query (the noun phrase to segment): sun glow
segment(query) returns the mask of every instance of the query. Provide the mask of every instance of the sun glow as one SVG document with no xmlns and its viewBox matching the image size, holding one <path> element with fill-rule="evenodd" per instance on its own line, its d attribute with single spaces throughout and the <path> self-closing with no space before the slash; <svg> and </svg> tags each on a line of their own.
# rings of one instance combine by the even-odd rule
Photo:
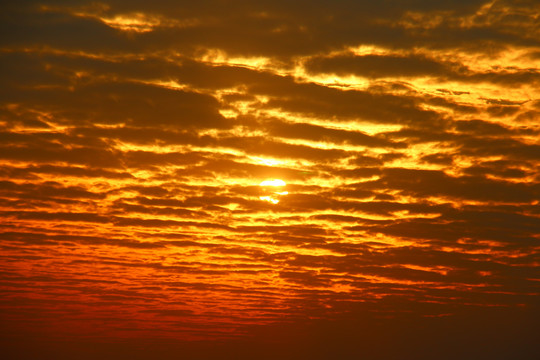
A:
<svg viewBox="0 0 540 360">
<path fill-rule="evenodd" d="M 279 200 L 274 198 L 270 196 L 259 196 L 260 200 L 267 201 L 273 204 L 275 204 L 279 203 Z"/>
<path fill-rule="evenodd" d="M 284 161 L 275 159 L 268 158 L 256 157 L 250 156 L 249 158 L 255 161 L 259 164 L 261 164 L 267 166 L 276 166 L 284 164 Z"/>
<path fill-rule="evenodd" d="M 261 186 L 273 186 L 277 187 L 280 186 L 285 186 L 286 184 L 283 180 L 277 179 L 273 179 L 275 180 L 266 180 L 261 182 L 260 185 Z"/>
<path fill-rule="evenodd" d="M 262 189 L 266 194 L 259 196 L 259 199 L 265 201 L 275 204 L 279 203 L 279 197 L 281 196 L 288 195 L 288 191 L 276 191 L 287 184 L 281 179 L 274 179 L 272 180 L 266 180 L 261 182 L 260 185 Z M 272 187 L 269 190 L 268 187 Z"/>
<path fill-rule="evenodd" d="M 268 357 L 302 353 L 304 358 L 333 354 L 346 359 L 364 354 L 397 359 L 405 346 L 412 359 L 465 340 L 468 350 L 491 358 L 516 348 L 523 354 L 535 352 L 537 341 L 512 329 L 535 327 L 540 280 L 538 254 L 540 206 L 540 43 L 540 2 L 486 0 L 465 6 L 439 1 L 421 5 L 403 2 L 352 9 L 339 2 L 311 2 L 309 7 L 285 7 L 253 1 L 248 6 L 220 1 L 41 1 L 3 6 L 3 27 L 12 35 L 0 50 L 6 73 L 2 78 L 5 95 L 0 101 L 0 255 L 2 298 L 3 353 L 21 353 L 20 358 L 90 351 L 92 359 L 113 351 L 122 359 L 142 350 L 140 358 L 219 358 L 224 350 L 234 359 L 247 360 L 259 347 L 269 350 Z M 402 334 L 397 348 L 379 349 L 391 334 Z M 482 329 L 484 322 L 505 324 L 508 332 Z M 460 335 L 440 342 L 440 331 Z M 457 358 L 465 349 L 455 348 L 447 357 Z M 425 327 L 441 330 L 427 335 Z M 393 39 L 380 34 L 402 34 Z M 492 346 L 494 336 L 501 347 Z"/>
</svg>

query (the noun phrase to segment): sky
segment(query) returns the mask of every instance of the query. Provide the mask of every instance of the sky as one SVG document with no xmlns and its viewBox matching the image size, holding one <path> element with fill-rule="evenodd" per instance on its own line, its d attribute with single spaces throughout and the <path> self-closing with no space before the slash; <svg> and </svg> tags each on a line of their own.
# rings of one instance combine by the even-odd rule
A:
<svg viewBox="0 0 540 360">
<path fill-rule="evenodd" d="M 0 346 L 3 359 L 392 359 L 532 359 L 540 356 L 540 3 L 534 0 L 256 1 L 27 0 L 0 4 Z"/>
</svg>

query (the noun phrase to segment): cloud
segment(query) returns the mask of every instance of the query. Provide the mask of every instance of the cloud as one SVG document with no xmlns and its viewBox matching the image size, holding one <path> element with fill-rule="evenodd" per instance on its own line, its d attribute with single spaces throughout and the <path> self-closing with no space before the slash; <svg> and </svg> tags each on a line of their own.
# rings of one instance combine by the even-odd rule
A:
<svg viewBox="0 0 540 360">
<path fill-rule="evenodd" d="M 153 2 L 116 0 L 92 1 L 31 0 L 20 4 L 0 4 L 0 27 L 6 36 L 0 48 L 0 160 L 0 247 L 2 288 L 0 338 L 8 357 L 105 358 L 116 348 L 119 358 L 187 356 L 193 358 L 378 358 L 452 359 L 470 356 L 496 358 L 535 357 L 538 281 L 540 117 L 538 5 L 533 1 L 439 1 L 413 0 L 400 2 L 334 1 Z M 279 203 L 264 201 L 259 197 L 278 192 Z M 272 190 L 266 181 L 285 185 Z"/>
<path fill-rule="evenodd" d="M 395 168 L 384 170 L 381 179 L 372 181 L 364 184 L 364 188 L 369 189 L 382 189 L 387 188 L 394 189 L 404 194 L 409 194 L 423 198 L 430 196 L 435 197 L 439 196 L 474 200 L 481 201 L 496 201 L 515 203 L 525 203 L 532 202 L 538 195 L 538 186 L 520 183 L 516 183 L 500 180 L 491 180 L 483 177 L 471 176 L 454 177 L 446 175 L 444 172 L 431 170 L 415 170 Z"/>
<path fill-rule="evenodd" d="M 186 129 L 196 125 L 204 127 L 226 127 L 227 123 L 217 110 L 218 104 L 215 99 L 209 96 L 178 90 L 172 90 L 150 85 L 131 83 L 105 83 L 78 87 L 76 91 L 56 90 L 43 91 L 37 90 L 27 90 L 11 94 L 5 101 L 19 103 L 30 101 L 38 110 L 48 112 L 62 123 L 74 121 L 93 124 L 128 124 L 138 126 L 160 125 L 180 129 Z"/>
<path fill-rule="evenodd" d="M 343 143 L 347 143 L 352 145 L 372 147 L 401 148 L 407 146 L 404 144 L 394 143 L 385 139 L 370 136 L 361 132 L 332 129 L 305 123 L 286 123 L 277 121 L 270 123 L 268 127 L 270 132 L 274 136 L 288 138 L 297 138 L 315 141 L 321 141 Z"/>
<path fill-rule="evenodd" d="M 370 78 L 391 77 L 415 77 L 422 76 L 445 77 L 451 70 L 451 64 L 445 64 L 421 55 L 402 56 L 396 55 L 369 55 L 357 56 L 352 53 L 348 53 L 332 57 L 319 57 L 309 59 L 305 65 L 306 69 L 312 73 L 333 73 L 338 75 L 345 76 L 353 74 Z"/>
</svg>

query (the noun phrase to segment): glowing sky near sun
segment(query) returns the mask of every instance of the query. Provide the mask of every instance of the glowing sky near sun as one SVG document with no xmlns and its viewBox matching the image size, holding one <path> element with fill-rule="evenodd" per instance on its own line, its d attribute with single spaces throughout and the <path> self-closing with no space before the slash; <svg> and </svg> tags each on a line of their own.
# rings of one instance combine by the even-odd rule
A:
<svg viewBox="0 0 540 360">
<path fill-rule="evenodd" d="M 115 359 L 154 358 L 222 359 L 225 352 L 235 359 L 382 359 L 535 358 L 540 279 L 540 3 L 531 0 L 411 1 L 386 2 L 352 1 L 220 1 L 30 0 L 0 4 L 2 39 L 0 43 L 0 291 L 0 344 L 8 358 L 109 358 L 105 349 L 116 349 Z"/>
</svg>

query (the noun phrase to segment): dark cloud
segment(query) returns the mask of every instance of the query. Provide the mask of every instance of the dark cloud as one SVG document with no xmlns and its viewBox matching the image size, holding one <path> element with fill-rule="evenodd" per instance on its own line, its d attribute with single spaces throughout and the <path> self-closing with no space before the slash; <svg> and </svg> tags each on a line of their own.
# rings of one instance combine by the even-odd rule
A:
<svg viewBox="0 0 540 360">
<path fill-rule="evenodd" d="M 540 150 L 540 146 L 536 144 L 532 144 L 524 143 L 518 140 L 507 137 L 503 138 L 464 138 L 457 143 L 460 147 L 460 154 L 468 156 L 484 157 L 495 156 L 502 156 L 508 159 L 520 161 L 527 160 L 534 161 L 538 159 L 538 154 Z"/>
<path fill-rule="evenodd" d="M 304 123 L 295 123 L 273 122 L 268 125 L 269 133 L 275 136 L 289 138 L 298 138 L 316 141 L 336 142 L 341 143 L 347 143 L 352 145 L 372 147 L 379 147 L 396 148 L 405 147 L 405 144 L 395 143 L 382 138 L 370 136 L 361 132 L 335 129 L 331 129 L 320 126 Z"/>
<path fill-rule="evenodd" d="M 451 155 L 447 154 L 429 154 L 431 155 L 426 155 L 422 157 L 422 160 L 428 163 L 446 165 L 451 165 L 453 162 L 453 158 Z"/>
<path fill-rule="evenodd" d="M 348 90 L 344 91 L 313 84 L 284 84 L 284 87 L 271 87 L 263 85 L 255 86 L 249 90 L 263 95 L 270 96 L 270 100 L 263 106 L 267 108 L 274 108 L 289 112 L 297 113 L 318 118 L 343 119 L 357 119 L 371 121 L 378 123 L 416 123 L 420 125 L 429 122 L 435 122 L 440 119 L 436 112 L 421 109 L 418 105 L 418 99 L 406 96 L 398 96 L 391 94 L 379 94 L 366 91 Z"/>
<path fill-rule="evenodd" d="M 2 216 L 11 216 L 23 220 L 53 221 L 59 221 L 78 222 L 101 223 L 107 223 L 111 221 L 109 217 L 92 213 L 59 212 L 26 211 L 4 211 Z"/>
<path fill-rule="evenodd" d="M 469 175 L 476 176 L 481 176 L 489 174 L 506 178 L 523 178 L 528 175 L 528 172 L 522 169 L 514 167 L 509 167 L 503 168 L 495 166 L 484 166 L 478 165 L 480 166 L 472 166 L 466 169 L 465 168 L 465 173 Z"/>
<path fill-rule="evenodd" d="M 0 147 L 0 158 L 6 160 L 41 163 L 60 163 L 82 165 L 88 165 L 93 167 L 114 168 L 122 167 L 119 159 L 115 156 L 115 152 L 107 149 L 84 148 L 86 147 L 68 149 L 64 148 L 55 148 L 48 149 L 44 147 L 30 145 L 24 147 L 20 146 Z"/>
<path fill-rule="evenodd" d="M 32 166 L 20 167 L 6 167 L 1 170 L 5 177 L 10 178 L 24 178 L 29 176 L 29 174 L 49 174 L 58 176 L 90 178 L 94 178 L 123 179 L 130 179 L 134 178 L 130 173 L 124 172 L 116 172 L 103 169 L 72 166 L 64 166 L 44 165 L 36 166 L 30 165 Z"/>
<path fill-rule="evenodd" d="M 430 58 L 425 55 L 413 53 L 407 54 L 357 55 L 352 53 L 346 53 L 330 57 L 312 57 L 304 65 L 307 71 L 313 74 L 334 74 L 342 76 L 354 75 L 374 79 L 389 77 L 417 77 L 428 76 L 436 79 L 448 81 L 479 82 L 490 82 L 501 84 L 518 86 L 526 82 L 537 82 L 540 78 L 540 73 L 533 69 L 520 70 L 503 68 L 482 72 L 475 72 L 463 64 L 445 59 Z M 499 101 L 494 103 L 506 105 L 519 105 L 523 103 L 514 101 L 507 103 Z M 504 108 L 507 112 L 512 109 Z"/>
<path fill-rule="evenodd" d="M 538 196 L 539 189 L 538 184 L 530 184 L 516 183 L 500 180 L 491 180 L 485 177 L 471 176 L 454 177 L 447 175 L 442 171 L 426 170 L 415 170 L 395 168 L 383 170 L 382 178 L 361 185 L 366 189 L 394 189 L 404 194 L 416 196 L 420 198 L 435 197 L 470 199 L 470 200 L 518 203 L 528 203 L 534 201 Z"/>
<path fill-rule="evenodd" d="M 180 129 L 190 128 L 196 125 L 203 127 L 228 127 L 226 120 L 217 112 L 218 102 L 211 96 L 178 90 L 173 90 L 151 85 L 132 83 L 106 83 L 104 84 L 95 84 L 79 87 L 75 91 L 57 90 L 25 90 L 10 94 L 4 101 L 24 104 L 27 100 L 38 110 L 51 113 L 60 123 L 121 124 L 128 124 L 138 126 L 144 126 L 158 125 Z"/>
<path fill-rule="evenodd" d="M 52 182 L 47 182 L 40 184 L 33 184 L 29 183 L 23 184 L 19 184 L 9 181 L 0 181 L 0 191 L 5 195 L 3 196 L 32 199 L 52 198 L 61 197 L 59 198 L 91 199 L 101 199 L 105 198 L 105 194 L 91 192 L 80 186 L 69 186 L 65 187 L 58 183 Z"/>
<path fill-rule="evenodd" d="M 444 77 L 451 71 L 451 64 L 445 64 L 421 55 L 404 56 L 392 55 L 371 55 L 357 56 L 352 53 L 331 57 L 321 57 L 309 59 L 305 65 L 307 70 L 313 73 L 333 73 L 338 75 L 345 76 L 352 74 L 369 78 L 390 77 L 398 77 L 402 76 L 407 77 L 425 76 Z"/>
</svg>

